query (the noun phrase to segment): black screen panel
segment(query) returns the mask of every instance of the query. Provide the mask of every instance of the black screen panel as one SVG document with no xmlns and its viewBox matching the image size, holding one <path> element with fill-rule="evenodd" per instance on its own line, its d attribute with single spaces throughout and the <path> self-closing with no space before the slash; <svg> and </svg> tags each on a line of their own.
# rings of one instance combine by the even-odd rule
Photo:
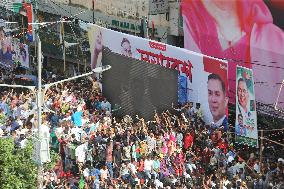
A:
<svg viewBox="0 0 284 189">
<path fill-rule="evenodd" d="M 103 73 L 102 81 L 103 83 L 103 95 L 113 104 L 120 105 L 123 116 L 127 114 L 133 116 L 137 114 L 147 120 L 152 120 L 155 109 L 159 112 L 170 109 L 172 103 L 177 104 L 178 98 L 178 71 L 176 70 L 170 69 L 131 58 L 111 52 L 108 48 L 104 48 L 102 61 L 103 65 L 109 65 L 113 67 L 111 69 Z"/>
</svg>

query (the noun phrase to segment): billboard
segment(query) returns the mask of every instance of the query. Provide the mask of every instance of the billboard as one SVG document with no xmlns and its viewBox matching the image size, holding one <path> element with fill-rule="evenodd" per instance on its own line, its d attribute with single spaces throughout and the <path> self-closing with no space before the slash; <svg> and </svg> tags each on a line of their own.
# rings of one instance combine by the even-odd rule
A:
<svg viewBox="0 0 284 189">
<path fill-rule="evenodd" d="M 263 103 L 273 105 L 276 101 L 277 96 L 281 83 L 284 78 L 284 66 L 283 62 L 284 58 L 284 34 L 283 30 L 284 26 L 283 20 L 284 14 L 283 2 L 278 5 L 274 6 L 275 1 L 252 0 L 248 1 L 244 0 L 234 0 L 230 1 L 224 0 L 201 1 L 191 0 L 182 0 L 181 5 L 183 21 L 184 37 L 184 47 L 195 52 L 199 52 L 206 55 L 228 60 L 228 64 L 229 92 L 230 102 L 235 103 L 236 70 L 237 66 L 245 67 L 253 70 L 254 76 L 256 100 Z M 279 107 L 284 108 L 284 94 L 279 98 Z"/>
<path fill-rule="evenodd" d="M 29 56 L 28 45 L 21 43 L 19 39 L 17 38 L 12 37 L 11 34 L 10 29 L 5 27 L 5 25 L 1 25 L 0 28 L 0 63 L 2 67 L 9 69 L 13 69 L 14 65 L 16 64 L 26 68 L 29 68 Z"/>
<path fill-rule="evenodd" d="M 257 120 L 256 107 L 255 96 L 254 85 L 253 74 L 252 70 L 244 67 L 237 66 L 236 71 L 236 92 L 237 90 L 236 97 L 236 115 L 235 130 L 236 142 L 246 144 L 252 146 L 257 146 L 258 141 Z"/>
<path fill-rule="evenodd" d="M 109 65 L 112 67 L 109 71 L 104 73 L 102 77 L 103 86 L 102 90 L 105 97 L 113 104 L 117 104 L 121 109 L 122 115 L 129 115 L 135 117 L 135 115 L 141 116 L 146 120 L 152 120 L 155 110 L 159 112 L 172 109 L 171 108 L 172 103 L 177 104 L 178 100 L 178 75 L 177 70 L 170 69 L 153 64 L 149 64 L 143 61 L 124 56 L 120 54 L 114 53 L 109 50 L 104 48 L 103 51 L 103 65 Z"/>
<path fill-rule="evenodd" d="M 150 40 L 114 31 L 91 24 L 88 24 L 88 34 L 92 58 L 91 59 L 91 67 L 94 68 L 101 65 L 102 53 L 103 46 L 114 52 L 129 57 L 165 67 L 177 70 L 180 76 L 186 77 L 187 81 L 187 90 L 179 90 L 182 91 L 187 91 L 187 100 L 197 103 L 201 103 L 201 108 L 203 112 L 205 122 L 209 124 L 213 122 L 224 123 L 218 119 L 225 118 L 227 102 L 226 100 L 227 94 L 227 63 L 224 61 L 212 58 L 180 48 Z M 208 81 L 208 76 L 212 73 L 214 73 L 220 77 L 214 76 L 219 82 L 214 86 L 219 88 L 215 90 L 213 86 L 212 92 L 223 94 L 222 99 L 218 99 L 214 96 L 213 100 L 209 102 Z"/>
<path fill-rule="evenodd" d="M 22 30 L 20 34 L 24 34 L 25 38 L 29 41 L 32 42 L 34 37 L 33 36 L 33 25 L 27 23 L 32 23 L 34 18 L 33 17 L 33 7 L 31 3 L 23 2 L 19 0 L 20 1 L 9 1 L 9 3 L 6 3 L 0 6 L 4 6 L 7 9 L 15 13 L 18 13 L 17 17 L 11 18 L 20 24 Z M 19 18 L 17 19 L 15 20 L 15 18 Z"/>
</svg>

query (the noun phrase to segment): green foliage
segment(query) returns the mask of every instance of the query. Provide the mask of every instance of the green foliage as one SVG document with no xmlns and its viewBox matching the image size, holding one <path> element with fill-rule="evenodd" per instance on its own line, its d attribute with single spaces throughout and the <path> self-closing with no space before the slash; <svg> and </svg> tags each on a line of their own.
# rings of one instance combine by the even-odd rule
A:
<svg viewBox="0 0 284 189">
<path fill-rule="evenodd" d="M 0 138 L 0 189 L 36 189 L 37 175 L 37 168 L 35 163 L 33 162 L 32 157 L 33 146 L 31 141 L 28 142 L 26 148 L 20 149 L 15 148 L 13 138 Z"/>
<path fill-rule="evenodd" d="M 56 164 L 60 158 L 59 154 L 52 150 L 51 149 L 50 154 L 51 162 L 44 164 L 44 168 L 45 170 L 49 170 L 53 169 Z"/>
</svg>

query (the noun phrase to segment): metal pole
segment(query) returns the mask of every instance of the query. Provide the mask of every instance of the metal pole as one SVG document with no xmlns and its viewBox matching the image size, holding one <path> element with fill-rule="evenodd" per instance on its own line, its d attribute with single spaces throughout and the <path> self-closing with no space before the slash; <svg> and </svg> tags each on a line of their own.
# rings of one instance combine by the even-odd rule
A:
<svg viewBox="0 0 284 189">
<path fill-rule="evenodd" d="M 2 84 L 0 84 L 0 87 L 4 87 L 19 88 L 26 88 L 32 91 L 34 91 L 35 87 L 36 86 L 30 86 L 16 85 Z"/>
<path fill-rule="evenodd" d="M 261 130 L 260 144 L 260 160 L 259 164 L 260 168 L 260 172 L 261 174 L 262 162 L 262 157 L 263 159 L 262 155 L 263 157 L 262 153 L 263 143 L 263 130 Z"/>
<path fill-rule="evenodd" d="M 268 139 L 264 137 L 263 138 L 263 139 L 268 141 L 279 145 L 283 147 L 284 147 L 284 144 L 282 144 L 278 142 Z"/>
<path fill-rule="evenodd" d="M 277 98 L 274 108 L 276 110 L 278 110 L 277 106 L 278 104 L 279 99 L 281 91 L 282 91 L 282 88 L 284 84 L 284 78 L 283 80 L 280 87 Z"/>
<path fill-rule="evenodd" d="M 63 43 L 62 41 L 63 45 L 63 52 L 64 66 L 64 74 L 66 70 L 66 57 L 65 53 L 66 53 L 65 45 L 65 41 L 64 37 L 65 39 L 64 28 L 64 23 L 63 21 L 61 26 L 62 28 L 62 39 Z"/>
<path fill-rule="evenodd" d="M 86 58 L 84 56 L 84 68 L 86 74 L 87 68 Z"/>
<path fill-rule="evenodd" d="M 148 31 L 148 18 L 144 16 L 143 17 L 143 24 L 144 34 L 144 38 L 149 38 Z"/>
<path fill-rule="evenodd" d="M 38 189 L 41 189 L 43 184 L 43 168 L 41 160 L 41 133 L 42 115 L 42 85 L 41 81 L 42 61 L 41 42 L 38 36 L 38 84 L 37 95 L 37 99 L 38 119 L 38 133 L 37 131 L 38 136 L 38 140 L 39 144 L 38 149 L 38 155 L 39 159 L 38 166 Z"/>
<path fill-rule="evenodd" d="M 93 15 L 93 24 L 95 24 L 95 14 L 94 10 L 95 6 L 95 0 L 92 1 Z"/>
<path fill-rule="evenodd" d="M 107 66 L 99 67 L 98 67 L 94 69 L 90 72 L 76 76 L 62 80 L 48 84 L 44 85 L 44 86 L 46 89 L 54 85 L 69 81 L 84 77 L 89 76 L 95 73 L 101 73 L 110 69 L 112 67 L 109 65 L 105 65 Z"/>
</svg>

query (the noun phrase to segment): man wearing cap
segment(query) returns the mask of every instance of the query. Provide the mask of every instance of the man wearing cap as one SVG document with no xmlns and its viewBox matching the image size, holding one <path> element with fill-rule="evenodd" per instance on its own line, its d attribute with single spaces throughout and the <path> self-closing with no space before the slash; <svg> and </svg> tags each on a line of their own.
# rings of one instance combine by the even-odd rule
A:
<svg viewBox="0 0 284 189">
<path fill-rule="evenodd" d="M 209 108 L 213 118 L 213 126 L 218 128 L 222 126 L 224 127 L 224 131 L 227 131 L 228 127 L 228 120 L 226 116 L 226 111 L 228 102 L 228 98 L 226 92 L 225 83 L 219 75 L 213 73 L 208 76 L 208 100 Z"/>
</svg>

